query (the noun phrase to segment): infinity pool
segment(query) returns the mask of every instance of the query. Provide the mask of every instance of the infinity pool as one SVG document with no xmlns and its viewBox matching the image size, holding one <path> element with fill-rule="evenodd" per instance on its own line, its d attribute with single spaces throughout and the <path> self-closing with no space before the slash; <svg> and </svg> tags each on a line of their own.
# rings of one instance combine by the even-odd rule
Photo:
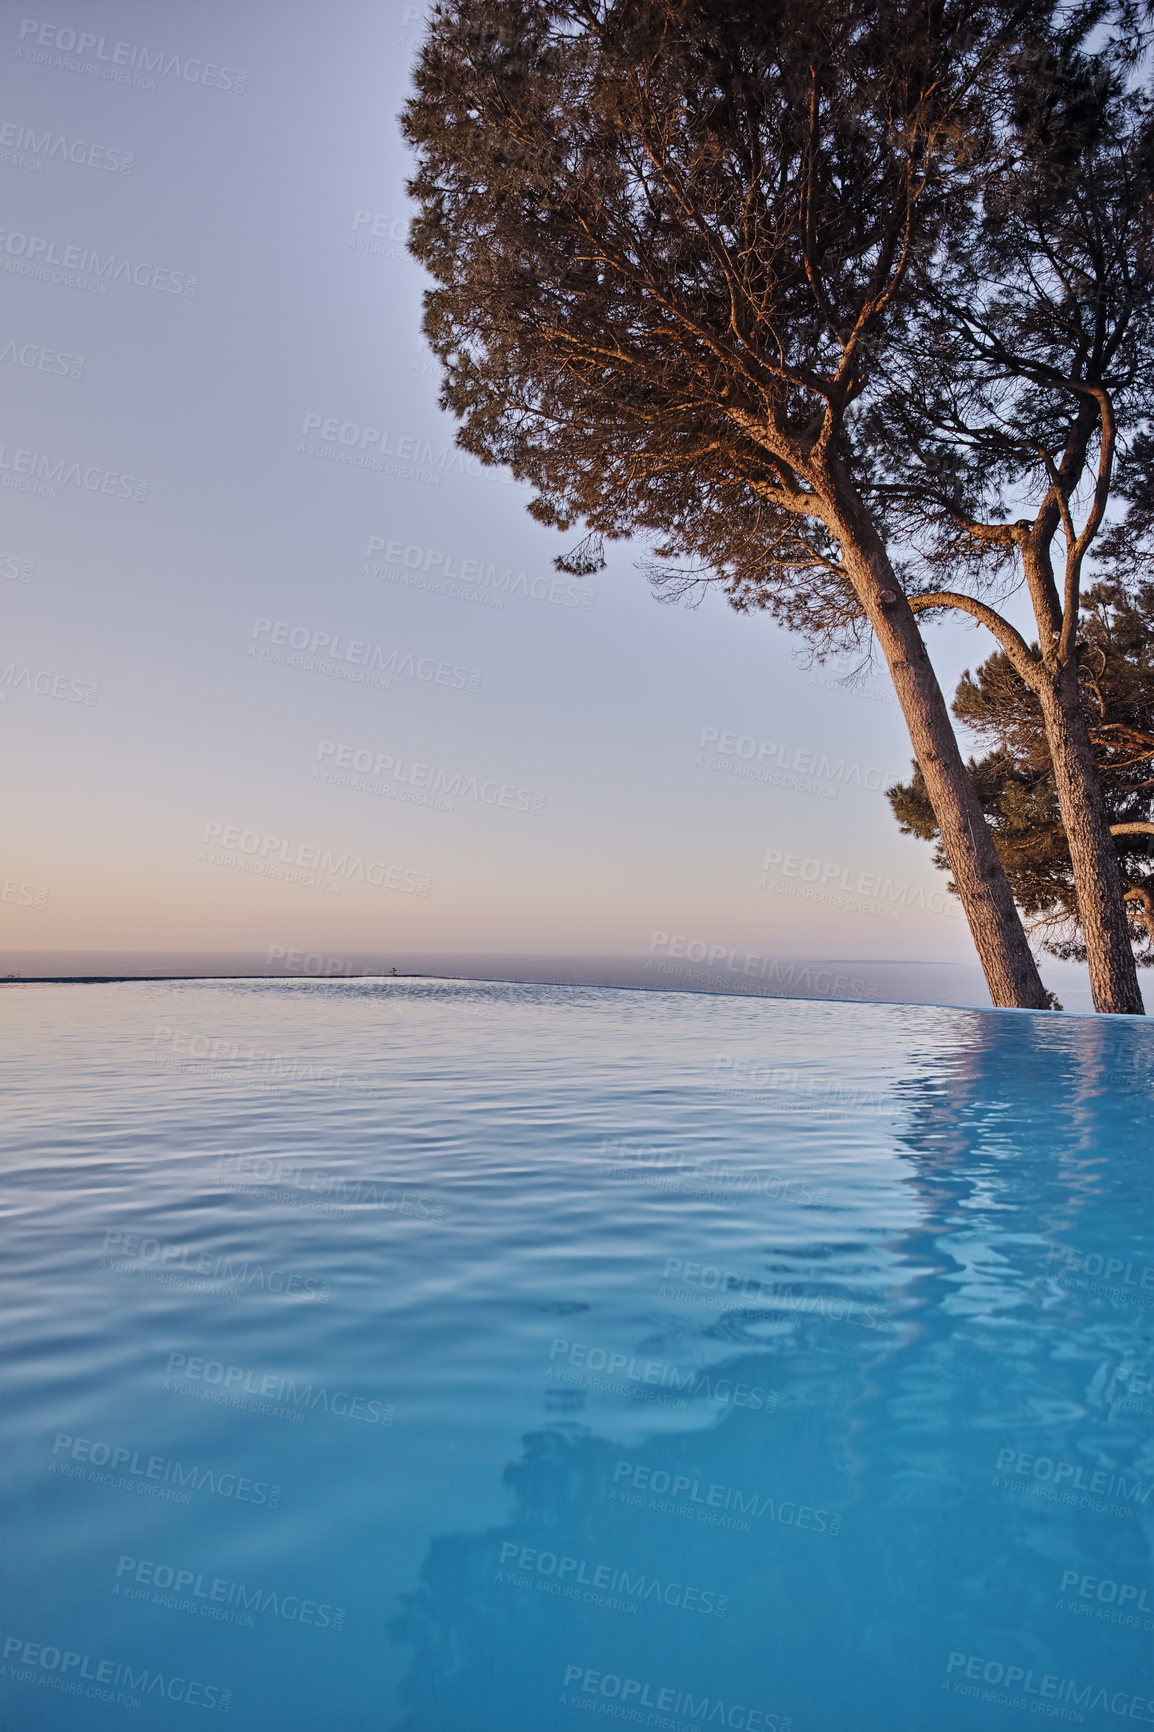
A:
<svg viewBox="0 0 1154 1732">
<path fill-rule="evenodd" d="M 674 1732 L 915 1732 L 1154 1722 L 1152 1523 L 1154 1516 L 1154 1029 L 1117 1019 L 405 979 L 11 986 L 0 996 L 8 1081 L 3 1688 L 5 1732 L 197 1727 L 226 1714 L 239 1732 L 568 1732 L 602 1718 Z"/>
</svg>

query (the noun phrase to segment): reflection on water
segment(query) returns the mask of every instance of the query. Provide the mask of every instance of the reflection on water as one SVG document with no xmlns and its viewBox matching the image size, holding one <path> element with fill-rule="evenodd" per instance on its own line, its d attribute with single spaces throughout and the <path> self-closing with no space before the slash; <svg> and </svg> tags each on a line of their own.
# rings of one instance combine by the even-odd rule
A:
<svg viewBox="0 0 1154 1732">
<path fill-rule="evenodd" d="M 446 983 L 348 981 L 18 990 L 0 1005 L 23 1052 L 11 1125 L 13 1241 L 7 1296 L 19 1322 L 8 1379 L 11 1569 L 5 1639 L 6 1728 L 158 1725 L 223 1708 L 244 1728 L 367 1727 L 389 1732 L 551 1732 L 599 1717 L 652 1727 L 825 1732 L 1019 1726 L 1031 1715 L 1071 1724 L 1153 1723 L 1154 1253 L 1150 1240 L 1153 1036 L 1139 1023 L 1026 1015 Z M 213 1068 L 173 1069 L 174 1032 L 207 1045 Z M 254 1053 L 277 1055 L 280 1077 L 253 1091 Z"/>
</svg>

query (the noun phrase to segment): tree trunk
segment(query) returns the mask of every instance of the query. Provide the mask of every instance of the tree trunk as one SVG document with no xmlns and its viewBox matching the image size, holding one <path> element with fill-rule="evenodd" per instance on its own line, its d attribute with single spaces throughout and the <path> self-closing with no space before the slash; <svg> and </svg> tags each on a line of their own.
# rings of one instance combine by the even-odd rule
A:
<svg viewBox="0 0 1154 1732">
<path fill-rule="evenodd" d="M 990 993 L 994 1006 L 1033 1009 L 1048 1008 L 1049 1001 L 973 784 L 959 750 L 948 709 L 914 615 L 881 542 L 863 509 L 850 505 L 835 531 L 841 544 L 844 569 L 867 616 L 886 661 Z"/>
<path fill-rule="evenodd" d="M 1069 849 L 1095 1008 L 1098 1012 L 1143 1015 L 1144 1009 L 1124 902 L 1124 886 L 1101 789 L 1096 761 L 1081 706 L 1076 663 L 1072 662 L 1039 680 L 1037 691 L 1045 725 L 1058 800 Z"/>
</svg>

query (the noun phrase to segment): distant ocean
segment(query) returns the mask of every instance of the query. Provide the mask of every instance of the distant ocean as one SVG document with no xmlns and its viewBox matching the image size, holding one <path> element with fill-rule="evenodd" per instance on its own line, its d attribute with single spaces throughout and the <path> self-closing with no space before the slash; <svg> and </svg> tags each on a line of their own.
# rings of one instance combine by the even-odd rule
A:
<svg viewBox="0 0 1154 1732">
<path fill-rule="evenodd" d="M 253 952 L 28 951 L 0 953 L 0 979 L 10 974 L 28 978 L 66 976 L 225 977 L 250 976 L 333 978 L 386 974 L 393 968 L 405 975 L 536 983 L 581 984 L 764 996 L 988 1007 L 989 997 L 977 962 L 780 957 L 745 949 L 728 949 L 718 957 L 705 942 L 669 936 L 643 956 L 554 954 L 400 953 L 289 948 L 275 945 Z M 1068 1011 L 1090 1013 L 1092 1005 L 1085 968 L 1045 959 L 1042 975 Z"/>
</svg>

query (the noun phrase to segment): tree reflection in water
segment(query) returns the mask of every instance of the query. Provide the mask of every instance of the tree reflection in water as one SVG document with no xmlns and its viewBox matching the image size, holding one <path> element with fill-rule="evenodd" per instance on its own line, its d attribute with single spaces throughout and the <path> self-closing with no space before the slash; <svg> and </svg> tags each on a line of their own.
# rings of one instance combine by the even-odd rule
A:
<svg viewBox="0 0 1154 1732">
<path fill-rule="evenodd" d="M 1122 1398 L 1154 1364 L 1154 1252 L 1150 1246 L 1154 1049 L 1143 1027 L 1115 1021 L 955 1011 L 928 1014 L 896 1087 L 897 1120 L 885 1177 L 898 1165 L 906 1205 L 892 1227 L 852 1253 L 816 1240 L 800 1252 L 823 1292 L 880 1308 L 878 1329 L 759 1302 L 696 1326 L 661 1318 L 636 1355 L 707 1354 L 713 1370 L 739 1383 L 778 1391 L 775 1412 L 692 1401 L 683 1429 L 670 1430 L 670 1415 L 639 1443 L 613 1441 L 611 1424 L 557 1416 L 521 1439 L 520 1458 L 508 1467 L 509 1519 L 497 1528 L 436 1538 L 392 1634 L 413 1651 L 396 1732 L 540 1732 L 584 1724 L 588 1710 L 632 1724 L 826 1732 L 1019 1726 L 1026 1711 L 1103 1724 L 1154 1690 L 1149 1657 L 1154 1589 L 1147 1587 L 1154 1453 L 1141 1401 Z M 767 1229 L 765 1268 L 773 1273 L 778 1248 Z"/>
</svg>

